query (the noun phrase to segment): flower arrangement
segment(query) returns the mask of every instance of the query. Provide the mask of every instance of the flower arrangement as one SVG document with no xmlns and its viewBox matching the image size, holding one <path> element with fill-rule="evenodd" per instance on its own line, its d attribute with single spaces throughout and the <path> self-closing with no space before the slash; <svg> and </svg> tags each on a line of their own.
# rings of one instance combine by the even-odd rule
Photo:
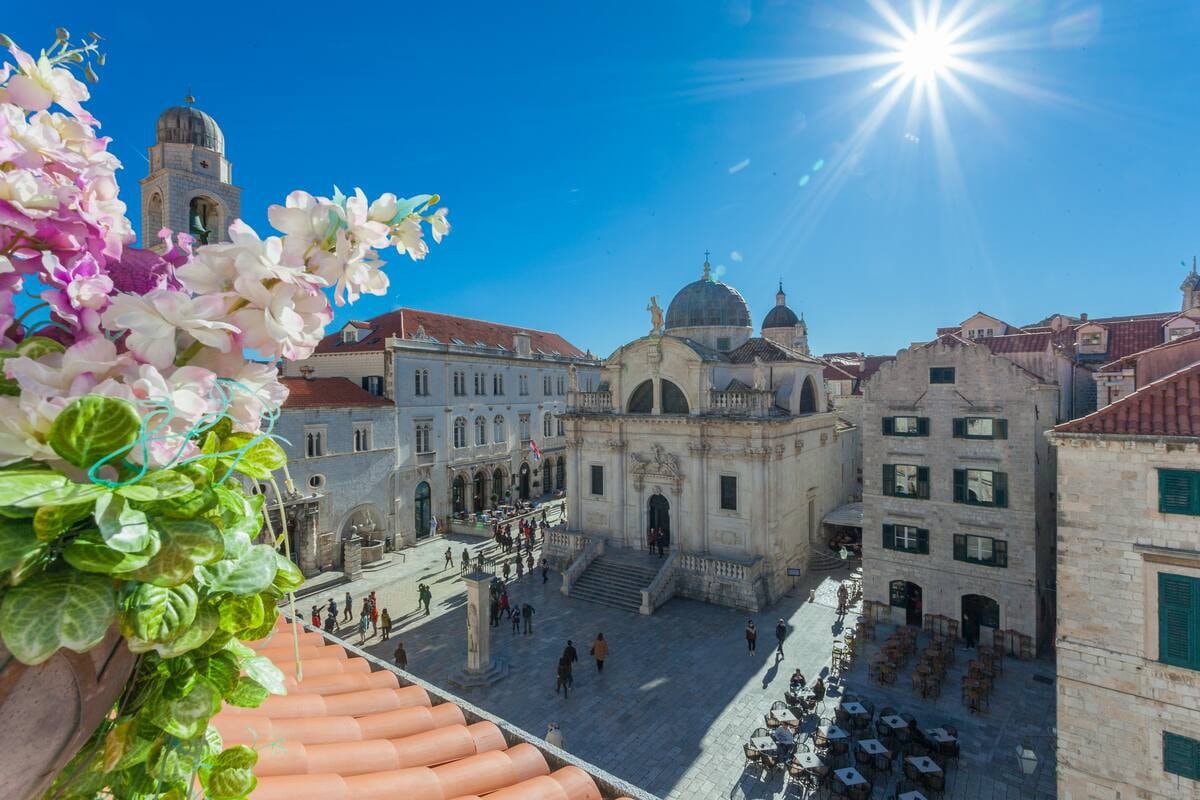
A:
<svg viewBox="0 0 1200 800">
<path fill-rule="evenodd" d="M 193 247 L 190 236 L 161 230 L 164 255 L 136 248 L 114 176 L 119 165 L 83 104 L 90 94 L 73 69 L 93 83 L 103 59 L 94 33 L 78 44 L 61 28 L 53 45 L 35 58 L 1 36 L 13 62 L 0 65 L 0 639 L 26 665 L 42 664 L 62 647 L 81 653 L 97 645 L 115 624 L 139 660 L 132 683 L 99 730 L 55 782 L 55 797 L 185 798 L 198 781 L 212 800 L 242 798 L 254 788 L 255 751 L 245 747 L 224 748 L 209 721 L 223 703 L 252 707 L 285 688 L 282 673 L 243 644 L 272 631 L 281 601 L 303 581 L 300 572 L 275 543 L 287 544 L 285 532 L 272 530 L 263 495 L 246 492 L 242 481 L 267 482 L 281 498 L 273 473 L 286 469 L 286 456 L 269 432 L 286 393 L 273 361 L 308 357 L 333 317 L 329 295 L 339 305 L 389 289 L 380 251 L 390 247 L 415 260 L 426 256 L 425 226 L 437 242 L 450 230 L 444 210 L 432 211 L 437 196 L 313 196 L 297 190 L 268 212 L 277 234 L 263 238 L 239 219 L 229 226 L 229 241 Z M 247 359 L 247 349 L 271 363 Z"/>
</svg>

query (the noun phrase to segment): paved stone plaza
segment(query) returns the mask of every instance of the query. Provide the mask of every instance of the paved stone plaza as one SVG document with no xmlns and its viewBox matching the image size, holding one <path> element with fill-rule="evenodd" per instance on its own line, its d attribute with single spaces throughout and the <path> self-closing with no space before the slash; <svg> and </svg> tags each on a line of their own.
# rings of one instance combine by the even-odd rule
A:
<svg viewBox="0 0 1200 800">
<path fill-rule="evenodd" d="M 745 612 L 675 598 L 649 618 L 561 596 L 556 573 L 544 587 L 537 572 L 509 585 L 512 599 L 536 607 L 533 636 L 513 635 L 508 621 L 492 630 L 493 654 L 509 662 L 509 676 L 491 688 L 461 691 L 462 697 L 539 736 L 550 722 L 560 723 L 568 751 L 664 798 L 783 798 L 783 777 L 762 781 L 746 769 L 741 745 L 775 700 L 781 699 L 790 673 L 798 665 L 811 680 L 828 669 L 832 640 L 839 627 L 835 607 L 836 575 L 815 574 L 755 621 L 760 629 L 758 653 L 749 655 L 744 640 Z M 1020 663 L 1010 659 L 993 695 L 989 714 L 969 716 L 953 689 L 934 702 L 913 697 L 905 682 L 884 689 L 868 683 L 861 665 L 847 675 L 850 690 L 916 716 L 920 723 L 952 723 L 958 725 L 964 755 L 948 772 L 946 797 L 967 800 L 1043 800 L 1054 796 L 1052 742 L 1046 737 L 1054 718 L 1054 686 L 1033 679 L 1034 675 L 1053 676 L 1050 661 Z M 443 552 L 450 545 L 457 564 L 464 546 L 481 547 L 480 540 L 446 536 L 393 555 L 391 565 L 367 573 L 361 580 L 320 591 L 297 602 L 305 617 L 313 604 L 351 591 L 356 603 L 371 589 L 394 618 L 393 640 L 404 641 L 413 674 L 451 689 L 446 678 L 465 662 L 465 596 L 457 569 L 442 570 Z M 555 665 L 568 638 L 579 650 L 574 689 L 568 699 L 555 694 Z M 1032 777 L 1021 776 L 1013 746 L 1025 738 L 1038 750 L 1039 767 Z M 603 675 L 599 675 L 587 648 L 599 630 L 611 644 Z M 782 616 L 791 630 L 780 663 L 774 658 L 774 624 Z M 430 617 L 416 610 L 416 585 L 429 582 L 434 596 Z M 365 648 L 389 662 L 395 644 L 373 637 Z M 876 787 L 875 798 L 890 797 L 894 782 Z M 829 717 L 839 692 L 836 683 L 824 708 Z"/>
</svg>

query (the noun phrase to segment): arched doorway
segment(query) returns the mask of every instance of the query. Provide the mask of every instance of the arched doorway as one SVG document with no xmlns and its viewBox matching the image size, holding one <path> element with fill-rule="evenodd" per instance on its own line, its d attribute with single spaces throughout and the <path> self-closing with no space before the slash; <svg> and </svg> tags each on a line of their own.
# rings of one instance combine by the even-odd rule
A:
<svg viewBox="0 0 1200 800">
<path fill-rule="evenodd" d="M 487 507 L 486 482 L 486 476 L 484 472 L 478 470 L 473 477 L 473 508 L 477 513 Z"/>
<path fill-rule="evenodd" d="M 648 505 L 648 514 L 647 529 L 662 530 L 665 534 L 664 546 L 669 546 L 671 534 L 670 519 L 670 509 L 669 502 L 665 496 L 657 493 L 651 496 Z"/>
<path fill-rule="evenodd" d="M 998 602 L 987 596 L 971 594 L 961 596 L 961 627 L 963 638 L 970 642 L 980 642 L 980 626 L 994 629 L 1000 628 L 1000 612 Z"/>
<path fill-rule="evenodd" d="M 806 377 L 803 383 L 800 396 L 799 411 L 802 414 L 813 413 L 817 411 L 817 397 L 815 384 L 811 377 Z"/>
<path fill-rule="evenodd" d="M 891 606 L 905 609 L 905 622 L 909 625 L 921 626 L 923 609 L 922 596 L 922 590 L 920 586 L 911 582 L 898 580 L 890 582 L 890 602 Z"/>
<path fill-rule="evenodd" d="M 506 497 L 506 488 L 504 479 L 504 475 L 501 469 L 496 468 L 492 474 L 491 500 L 495 503 L 499 503 L 504 501 Z"/>
<path fill-rule="evenodd" d="M 430 524 L 432 512 L 431 503 L 431 492 L 429 482 L 422 481 L 417 485 L 414 496 L 414 517 L 415 531 L 417 539 L 427 538 L 430 534 Z"/>
<path fill-rule="evenodd" d="M 565 459 L 560 458 L 556 465 L 555 489 L 559 490 L 565 490 Z"/>
<path fill-rule="evenodd" d="M 452 509 L 454 514 L 464 514 L 466 511 L 466 482 L 463 476 L 459 475 L 454 478 L 452 485 Z"/>
<path fill-rule="evenodd" d="M 530 468 L 527 462 L 521 465 L 519 472 L 519 496 L 521 500 L 528 500 L 530 497 L 530 485 L 531 477 Z"/>
<path fill-rule="evenodd" d="M 553 491 L 553 471 L 555 462 L 553 458 L 547 458 L 543 464 L 541 479 L 541 486 L 542 494 L 547 494 Z"/>
</svg>

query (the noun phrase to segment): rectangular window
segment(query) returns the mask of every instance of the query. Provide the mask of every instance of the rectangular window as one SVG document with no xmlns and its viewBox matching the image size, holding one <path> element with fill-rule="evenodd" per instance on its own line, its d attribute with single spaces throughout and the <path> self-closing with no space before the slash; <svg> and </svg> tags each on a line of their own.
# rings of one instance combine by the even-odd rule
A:
<svg viewBox="0 0 1200 800">
<path fill-rule="evenodd" d="M 883 464 L 883 494 L 890 496 L 908 497 L 919 499 L 928 499 L 930 495 L 929 478 L 929 468 L 912 465 L 901 465 Z"/>
<path fill-rule="evenodd" d="M 465 371 L 455 371 L 453 375 L 453 392 L 455 396 L 465 396 L 467 392 L 466 393 Z"/>
<path fill-rule="evenodd" d="M 892 581 L 889 586 L 889 593 L 890 605 L 894 607 L 906 608 L 909 602 L 908 593 L 908 583 L 904 581 Z"/>
<path fill-rule="evenodd" d="M 519 377 L 519 395 L 524 396 L 529 396 L 528 376 L 522 373 Z"/>
<path fill-rule="evenodd" d="M 1102 333 L 1098 332 L 1090 332 L 1088 333 L 1083 333 L 1079 335 L 1079 344 L 1085 346 L 1098 346 L 1102 344 Z"/>
<path fill-rule="evenodd" d="M 524 441 L 528 441 L 530 438 L 529 427 L 530 415 L 527 413 L 523 413 L 518 416 L 520 438 Z"/>
<path fill-rule="evenodd" d="M 929 436 L 929 419 L 925 417 L 907 416 L 882 417 L 882 429 L 883 435 L 898 436 Z"/>
<path fill-rule="evenodd" d="M 383 376 L 364 376 L 361 380 L 361 385 L 363 389 L 376 396 L 383 396 Z"/>
<path fill-rule="evenodd" d="M 486 395 L 486 374 L 477 371 L 474 375 L 474 395 Z"/>
<path fill-rule="evenodd" d="M 955 367 L 931 367 L 929 370 L 929 384 L 955 384 Z"/>
<path fill-rule="evenodd" d="M 734 476 L 720 476 L 720 509 L 737 511 L 737 478 Z"/>
<path fill-rule="evenodd" d="M 420 454 L 432 452 L 431 443 L 431 430 L 432 426 L 430 422 L 417 422 L 415 428 L 415 442 L 416 452 Z"/>
<path fill-rule="evenodd" d="M 342 343 L 345 344 L 357 343 L 357 330 L 351 328 L 342 331 Z"/>
<path fill-rule="evenodd" d="M 493 375 L 493 394 L 499 396 L 504 395 L 503 378 L 501 374 L 497 373 Z"/>
<path fill-rule="evenodd" d="M 997 567 L 1007 567 L 1007 541 L 980 536 L 961 534 L 954 534 L 954 560 Z"/>
<path fill-rule="evenodd" d="M 965 417 L 953 419 L 953 436 L 957 438 L 984 439 L 1007 439 L 1007 420 L 987 417 Z"/>
<path fill-rule="evenodd" d="M 363 452 L 371 449 L 371 423 L 356 423 L 353 427 L 353 446 L 354 452 Z"/>
<path fill-rule="evenodd" d="M 543 378 L 543 393 L 548 396 L 552 394 L 552 380 L 550 375 L 544 375 Z"/>
<path fill-rule="evenodd" d="M 1159 509 L 1160 513 L 1200 515 L 1200 471 L 1159 469 Z"/>
<path fill-rule="evenodd" d="M 305 438 L 305 454 L 307 458 L 313 458 L 325 455 L 326 451 L 326 429 L 324 425 L 317 427 L 306 427 L 304 432 Z"/>
<path fill-rule="evenodd" d="M 954 502 L 982 506 L 1007 507 L 1007 474 L 988 470 L 970 469 L 954 470 Z"/>
<path fill-rule="evenodd" d="M 1159 573 L 1158 584 L 1159 650 L 1159 661 L 1169 664 L 1200 671 L 1200 579 L 1168 573 Z"/>
<path fill-rule="evenodd" d="M 929 531 L 908 525 L 892 524 L 883 524 L 883 547 L 887 549 L 928 555 L 929 549 L 928 541 Z"/>
<path fill-rule="evenodd" d="M 604 495 L 604 468 L 600 465 L 592 465 L 590 469 L 591 487 L 591 494 L 599 496 Z"/>
<path fill-rule="evenodd" d="M 1192 780 L 1200 780 L 1200 741 L 1176 734 L 1163 731 L 1163 768 L 1165 772 L 1183 777 Z"/>
</svg>

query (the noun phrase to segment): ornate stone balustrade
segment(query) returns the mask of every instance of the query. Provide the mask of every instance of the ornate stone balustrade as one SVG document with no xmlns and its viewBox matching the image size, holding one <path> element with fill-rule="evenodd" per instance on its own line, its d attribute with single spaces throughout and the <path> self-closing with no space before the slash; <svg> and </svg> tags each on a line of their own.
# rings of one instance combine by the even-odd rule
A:
<svg viewBox="0 0 1200 800">
<path fill-rule="evenodd" d="M 774 404 L 774 395 L 772 391 L 747 389 L 719 390 L 713 389 L 709 393 L 707 413 L 735 416 L 746 416 L 761 417 L 769 415 Z"/>
<path fill-rule="evenodd" d="M 761 556 L 747 561 L 720 558 L 704 554 L 681 554 L 673 576 L 675 583 L 675 594 L 757 612 L 767 605 L 767 594 L 765 561 Z"/>
<path fill-rule="evenodd" d="M 612 399 L 612 393 L 607 391 L 591 392 L 569 392 L 568 401 L 569 411 L 581 413 L 609 413 L 613 412 Z"/>
<path fill-rule="evenodd" d="M 583 541 L 585 545 L 566 569 L 562 572 L 562 583 L 561 590 L 563 595 L 569 595 L 570 586 L 587 568 L 596 558 L 603 554 L 604 548 L 604 539 L 600 538 L 592 539 L 579 535 L 575 535 L 577 539 Z"/>
<path fill-rule="evenodd" d="M 649 615 L 673 596 L 675 591 L 675 570 L 679 555 L 677 550 L 673 550 L 667 557 L 650 585 L 641 590 L 641 601 L 640 614 Z"/>
</svg>

